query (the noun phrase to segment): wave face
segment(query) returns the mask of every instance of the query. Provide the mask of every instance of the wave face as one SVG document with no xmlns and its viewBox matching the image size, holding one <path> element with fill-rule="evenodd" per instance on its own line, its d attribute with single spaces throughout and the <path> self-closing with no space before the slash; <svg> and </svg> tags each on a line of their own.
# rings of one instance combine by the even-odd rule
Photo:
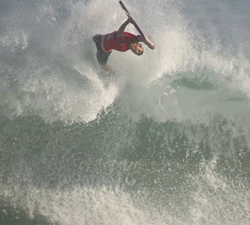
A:
<svg viewBox="0 0 250 225">
<path fill-rule="evenodd" d="M 103 224 L 140 225 L 233 224 L 249 225 L 250 217 L 250 123 L 249 116 L 250 84 L 249 37 L 250 31 L 249 2 L 243 0 L 235 1 L 231 0 L 211 1 L 199 0 L 191 3 L 186 1 L 140 0 L 135 3 L 124 1 L 134 18 L 146 33 L 148 29 L 157 46 L 155 52 L 145 48 L 144 56 L 138 57 L 129 52 L 125 53 L 113 52 L 108 62 L 116 72 L 115 76 L 108 75 L 99 69 L 95 57 L 95 47 L 91 37 L 98 33 L 107 33 L 117 29 L 126 17 L 116 0 L 85 0 L 60 0 L 1 0 L 0 5 L 0 159 L 0 224 L 55 225 L 90 225 Z M 137 32 L 132 26 L 128 26 L 128 31 Z"/>
</svg>

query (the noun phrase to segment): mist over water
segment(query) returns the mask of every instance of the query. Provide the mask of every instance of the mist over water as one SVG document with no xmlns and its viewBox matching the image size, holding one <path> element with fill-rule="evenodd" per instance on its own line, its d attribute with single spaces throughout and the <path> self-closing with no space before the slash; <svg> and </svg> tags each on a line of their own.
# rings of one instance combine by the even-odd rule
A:
<svg viewBox="0 0 250 225">
<path fill-rule="evenodd" d="M 144 32 L 152 36 L 157 48 L 153 51 L 145 47 L 145 53 L 139 57 L 130 52 L 123 53 L 113 52 L 108 61 L 117 74 L 111 76 L 100 70 L 95 57 L 96 49 L 91 37 L 98 33 L 103 34 L 117 30 L 126 17 L 117 1 L 111 0 L 104 2 L 100 0 L 79 1 L 27 0 L 1 0 L 0 5 L 0 214 L 0 224 L 8 225 L 13 224 L 65 225 L 100 224 L 160 224 L 164 225 L 209 224 L 250 224 L 250 188 L 250 141 L 249 102 L 250 94 L 249 61 L 250 3 L 244 0 L 234 1 L 153 1 L 123 1 Z M 126 30 L 137 33 L 130 24 Z"/>
</svg>

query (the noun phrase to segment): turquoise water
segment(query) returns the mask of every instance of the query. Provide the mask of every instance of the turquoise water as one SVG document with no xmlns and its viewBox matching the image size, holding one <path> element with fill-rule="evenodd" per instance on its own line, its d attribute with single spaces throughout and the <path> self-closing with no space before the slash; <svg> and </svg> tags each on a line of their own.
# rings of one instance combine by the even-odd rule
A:
<svg viewBox="0 0 250 225">
<path fill-rule="evenodd" d="M 0 66 L 0 225 L 78 225 L 115 224 L 128 225 L 141 224 L 146 225 L 160 224 L 164 225 L 209 224 L 249 224 L 250 189 L 250 143 L 249 100 L 250 96 L 249 61 L 249 15 L 250 4 L 246 1 L 177 1 L 150 1 L 124 2 L 140 26 L 152 35 L 157 47 L 155 51 L 145 48 L 144 56 L 138 57 L 130 53 L 113 52 L 108 61 L 116 72 L 115 76 L 108 75 L 100 70 L 95 59 L 95 47 L 91 37 L 97 33 L 105 33 L 115 30 L 126 18 L 117 1 L 109 0 L 104 5 L 102 0 L 90 1 L 31 1 L 27 0 L 15 1 L 2 0 L 0 4 Z M 128 31 L 136 32 L 130 25 Z"/>
</svg>

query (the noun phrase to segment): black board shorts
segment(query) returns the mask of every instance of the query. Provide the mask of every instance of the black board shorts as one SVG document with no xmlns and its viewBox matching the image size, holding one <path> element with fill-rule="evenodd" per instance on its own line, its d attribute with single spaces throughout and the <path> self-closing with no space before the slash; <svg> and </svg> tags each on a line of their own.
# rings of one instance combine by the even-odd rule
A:
<svg viewBox="0 0 250 225">
<path fill-rule="evenodd" d="M 107 63 L 109 55 L 110 57 L 111 52 L 105 52 L 102 50 L 101 43 L 101 39 L 102 35 L 98 34 L 94 36 L 93 37 L 93 41 L 95 42 L 97 50 L 97 54 L 96 55 L 98 62 L 102 65 L 108 64 Z"/>
</svg>

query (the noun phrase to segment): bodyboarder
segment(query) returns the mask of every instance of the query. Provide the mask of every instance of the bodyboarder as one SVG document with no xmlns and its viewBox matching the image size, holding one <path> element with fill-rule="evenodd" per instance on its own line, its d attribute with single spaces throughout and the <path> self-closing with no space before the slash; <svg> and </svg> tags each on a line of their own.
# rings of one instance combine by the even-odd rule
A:
<svg viewBox="0 0 250 225">
<path fill-rule="evenodd" d="M 145 37 L 141 35 L 135 35 L 131 33 L 127 32 L 124 31 L 127 25 L 130 23 L 134 24 L 135 23 L 132 17 L 128 17 L 128 19 L 122 24 L 118 30 L 111 33 L 105 34 L 106 35 L 96 34 L 93 38 L 93 39 L 96 45 L 97 51 L 96 56 L 101 68 L 108 72 L 113 72 L 111 67 L 107 64 L 108 59 L 113 49 L 121 52 L 125 52 L 129 50 L 130 50 L 135 54 L 139 56 L 143 54 L 143 50 L 144 52 L 142 45 L 138 42 L 142 42 L 144 43 L 151 49 L 155 49 L 155 46 L 148 41 L 147 41 Z"/>
</svg>

